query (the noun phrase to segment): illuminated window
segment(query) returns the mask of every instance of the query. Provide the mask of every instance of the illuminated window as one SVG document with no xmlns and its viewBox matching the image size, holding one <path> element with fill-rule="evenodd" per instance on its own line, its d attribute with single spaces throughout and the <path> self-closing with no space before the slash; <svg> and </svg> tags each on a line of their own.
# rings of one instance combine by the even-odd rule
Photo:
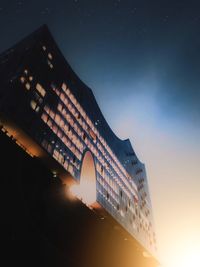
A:
<svg viewBox="0 0 200 267">
<path fill-rule="evenodd" d="M 61 93 L 60 98 L 64 103 L 65 97 L 66 96 L 62 93 Z"/>
<path fill-rule="evenodd" d="M 43 101 L 43 100 L 40 96 L 40 95 L 35 92 L 34 94 L 35 96 L 35 100 L 36 98 L 37 102 L 41 104 Z"/>
<path fill-rule="evenodd" d="M 30 90 L 30 86 L 31 88 L 30 83 L 26 83 L 25 86 L 26 89 L 29 90 Z"/>
<path fill-rule="evenodd" d="M 45 89 L 38 83 L 37 82 L 36 87 L 37 91 L 44 97 L 46 93 Z"/>
<path fill-rule="evenodd" d="M 51 53 L 48 53 L 48 57 L 51 61 L 52 59 L 53 58 Z"/>
<path fill-rule="evenodd" d="M 42 46 L 42 48 L 45 52 L 46 50 L 46 46 Z"/>
<path fill-rule="evenodd" d="M 57 134 L 60 139 L 61 139 L 63 135 L 61 131 L 59 129 Z"/>
<path fill-rule="evenodd" d="M 96 136 L 93 130 L 91 129 L 90 128 L 89 133 L 90 135 L 94 142 L 95 140 L 96 142 Z"/>
<path fill-rule="evenodd" d="M 33 110 L 35 110 L 37 106 L 37 103 L 33 100 L 31 100 L 30 105 Z"/>
<path fill-rule="evenodd" d="M 58 109 L 61 113 L 62 111 L 62 104 L 58 104 Z"/>
<path fill-rule="evenodd" d="M 53 128 L 54 133 L 56 133 L 57 135 L 58 128 L 54 123 Z"/>
<path fill-rule="evenodd" d="M 45 106 L 44 109 L 48 115 L 50 113 L 50 109 L 49 106 Z"/>
<path fill-rule="evenodd" d="M 65 92 L 67 89 L 67 87 L 65 83 L 62 84 L 62 88 Z"/>
<path fill-rule="evenodd" d="M 29 80 L 32 81 L 33 79 L 32 75 L 31 77 L 30 75 Z"/>
<path fill-rule="evenodd" d="M 28 70 L 26 68 L 24 71 L 25 74 L 28 74 Z"/>
<path fill-rule="evenodd" d="M 72 165 L 70 164 L 69 163 L 68 168 L 69 172 L 73 175 L 74 175 L 74 169 Z"/>
<path fill-rule="evenodd" d="M 60 122 L 60 118 L 61 120 L 60 115 L 56 114 L 55 119 L 56 122 L 59 126 Z"/>
<path fill-rule="evenodd" d="M 39 112 L 40 107 L 38 105 L 35 110 L 37 112 Z"/>
<path fill-rule="evenodd" d="M 52 69 L 53 67 L 52 63 L 48 60 L 47 61 L 48 66 Z"/>
<path fill-rule="evenodd" d="M 48 115 L 45 113 L 43 113 L 41 117 L 44 122 L 47 122 L 48 118 Z"/>
<path fill-rule="evenodd" d="M 66 123 L 64 126 L 64 131 L 67 132 L 68 130 L 68 125 Z"/>
<path fill-rule="evenodd" d="M 25 81 L 25 77 L 21 76 L 23 77 L 20 77 L 21 84 L 22 83 L 26 82 Z"/>
<path fill-rule="evenodd" d="M 64 126 L 64 121 L 62 119 L 60 122 L 60 127 L 63 128 Z"/>
<path fill-rule="evenodd" d="M 31 108 L 37 112 L 38 112 L 40 108 L 34 100 L 31 100 L 30 103 Z"/>
<path fill-rule="evenodd" d="M 52 120 L 50 118 L 47 122 L 48 125 L 51 129 L 52 127 Z"/>
</svg>

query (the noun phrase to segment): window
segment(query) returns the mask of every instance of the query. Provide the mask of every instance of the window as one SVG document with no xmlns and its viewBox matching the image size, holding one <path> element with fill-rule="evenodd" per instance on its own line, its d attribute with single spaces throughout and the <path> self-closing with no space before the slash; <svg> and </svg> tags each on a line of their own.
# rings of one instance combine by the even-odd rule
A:
<svg viewBox="0 0 200 267">
<path fill-rule="evenodd" d="M 48 125 L 51 129 L 52 127 L 52 120 L 50 118 L 47 122 Z"/>
<path fill-rule="evenodd" d="M 53 68 L 53 64 L 48 60 L 47 61 L 48 66 L 52 69 Z"/>
<path fill-rule="evenodd" d="M 26 82 L 25 81 L 25 77 L 21 76 L 23 77 L 20 77 L 21 84 L 22 83 Z"/>
<path fill-rule="evenodd" d="M 62 84 L 62 88 L 65 92 L 67 89 L 67 87 L 65 83 Z"/>
<path fill-rule="evenodd" d="M 33 110 L 35 110 L 37 106 L 37 103 L 33 100 L 31 100 L 30 105 Z"/>
<path fill-rule="evenodd" d="M 50 110 L 50 116 L 53 120 L 55 116 L 55 114 L 53 110 L 52 110 Z"/>
<path fill-rule="evenodd" d="M 46 93 L 45 89 L 38 83 L 37 82 L 36 87 L 37 91 L 44 97 Z"/>
<path fill-rule="evenodd" d="M 38 105 L 35 110 L 37 112 L 39 112 L 40 107 Z"/>
<path fill-rule="evenodd" d="M 59 125 L 60 123 L 60 119 L 61 121 L 60 115 L 56 114 L 55 118 L 55 122 Z"/>
<path fill-rule="evenodd" d="M 58 130 L 57 136 L 61 139 L 62 139 L 63 133 L 62 135 L 62 131 Z"/>
<path fill-rule="evenodd" d="M 62 104 L 59 103 L 58 105 L 58 109 L 61 113 L 62 111 Z"/>
<path fill-rule="evenodd" d="M 37 102 L 37 103 L 41 103 L 40 104 L 44 101 L 43 100 L 40 96 L 40 95 L 35 92 L 34 91 L 35 99 Z"/>
<path fill-rule="evenodd" d="M 54 123 L 53 128 L 53 130 L 55 134 L 57 134 L 58 128 Z"/>
<path fill-rule="evenodd" d="M 90 128 L 89 133 L 90 135 L 94 142 L 95 140 L 96 142 L 96 136 L 93 130 L 91 129 Z"/>
<path fill-rule="evenodd" d="M 50 110 L 49 106 L 45 106 L 44 109 L 45 110 L 48 115 L 50 111 Z"/>
<path fill-rule="evenodd" d="M 48 57 L 51 61 L 52 59 L 53 58 L 51 53 L 48 53 Z"/>
<path fill-rule="evenodd" d="M 25 86 L 26 89 L 29 90 L 30 90 L 30 86 L 31 88 L 30 83 L 26 83 Z"/>
</svg>

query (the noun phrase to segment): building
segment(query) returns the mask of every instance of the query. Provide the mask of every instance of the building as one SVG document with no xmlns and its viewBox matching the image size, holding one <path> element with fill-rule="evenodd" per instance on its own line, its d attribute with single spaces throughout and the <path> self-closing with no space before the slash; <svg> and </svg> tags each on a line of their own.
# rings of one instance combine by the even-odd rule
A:
<svg viewBox="0 0 200 267">
<path fill-rule="evenodd" d="M 89 208 L 98 213 L 101 219 L 110 217 L 125 229 L 135 241 L 143 248 L 144 256 L 154 258 L 156 254 L 156 240 L 155 236 L 151 202 L 148 189 L 148 184 L 144 164 L 140 162 L 135 153 L 129 140 L 120 140 L 112 131 L 104 118 L 92 92 L 78 77 L 69 66 L 56 44 L 47 27 L 43 26 L 39 29 L 0 56 L 0 123 L 1 131 L 7 135 L 33 158 L 38 158 L 47 165 L 54 177 L 59 177 L 66 186 L 66 196 L 70 198 L 74 195 L 78 198 Z"/>
</svg>

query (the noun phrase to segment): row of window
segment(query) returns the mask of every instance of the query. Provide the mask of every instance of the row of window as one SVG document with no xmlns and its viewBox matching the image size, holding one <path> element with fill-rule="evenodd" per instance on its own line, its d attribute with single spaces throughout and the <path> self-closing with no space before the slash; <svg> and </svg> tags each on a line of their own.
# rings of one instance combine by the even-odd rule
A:
<svg viewBox="0 0 200 267">
<path fill-rule="evenodd" d="M 54 120 L 50 118 L 51 117 L 47 115 L 49 114 L 43 113 L 41 117 L 42 119 L 56 135 L 65 145 L 76 157 L 79 161 L 81 158 L 81 153 L 78 148 L 75 144 L 76 144 L 74 136 L 71 132 L 70 135 L 67 131 L 70 129 L 68 128 L 62 128 L 62 129 L 56 124 Z M 63 151 L 60 151 L 62 155 L 63 155 Z M 79 168 L 79 165 L 77 165 L 77 168 Z M 73 140 L 74 142 L 71 141 Z M 73 139 L 72 137 L 73 135 Z"/>
<path fill-rule="evenodd" d="M 86 131 L 87 129 L 87 124 L 82 120 L 80 114 L 79 116 L 75 109 L 71 104 L 68 98 L 65 97 L 64 94 L 60 93 L 58 89 L 56 89 L 57 94 L 59 95 L 62 101 L 68 108 L 73 115 L 75 117 L 76 117 L 83 129 L 84 127 Z M 117 201 L 119 201 L 119 199 L 113 193 L 112 188 L 113 190 L 113 184 L 105 183 L 105 181 L 103 180 L 101 180 L 101 184 L 106 191 L 107 192 L 105 196 L 106 196 L 107 200 L 109 195 L 110 196 Z M 98 159 L 101 164 L 97 164 L 97 169 L 98 173 L 102 176 L 102 164 L 105 165 L 102 163 L 102 159 L 97 151 L 97 153 L 94 152 L 94 153 Z M 67 112 L 65 108 L 61 105 L 63 104 L 58 104 L 60 105 L 59 108 L 60 111 L 65 113 Z M 98 142 L 96 144 L 99 150 L 102 150 L 102 148 Z M 77 127 L 76 123 L 75 123 L 72 118 L 73 124 Z M 93 146 L 95 151 L 96 149 L 92 144 L 91 146 L 92 148 Z M 104 155 L 107 156 L 104 151 L 101 152 L 104 152 Z M 110 170 L 109 166 L 108 168 L 108 172 Z M 86 114 L 83 115 L 87 118 Z M 142 171 L 140 170 L 139 170 L 138 173 Z M 105 174 L 103 177 L 104 177 L 105 180 Z M 118 193 L 117 191 L 116 189 L 116 193 Z M 114 205 L 113 202 L 112 205 Z M 117 207 L 115 206 L 114 206 L 115 208 Z M 95 140 L 96 142 L 96 137 Z M 109 202 L 111 201 L 110 199 Z M 123 215 L 124 217 L 124 212 Z"/>
<path fill-rule="evenodd" d="M 72 105 L 67 97 L 61 92 L 56 88 L 54 86 L 54 90 L 60 98 L 64 104 L 59 103 L 58 108 L 58 110 L 62 113 L 75 129 L 83 139 L 85 142 L 86 138 L 86 135 L 84 138 L 84 132 L 81 133 L 81 131 L 79 127 L 70 116 L 71 115 L 67 113 L 67 109 L 64 107 L 66 106 L 76 120 L 82 128 L 88 129 L 88 127 L 80 115 Z M 112 189 L 113 191 L 115 183 L 113 180 L 109 179 L 110 181 L 106 185 L 105 181 L 102 183 L 103 187 L 107 190 L 107 194 L 112 196 L 116 201 L 120 200 L 117 198 L 119 190 L 117 186 L 115 186 L 115 192 L 117 196 L 114 195 Z M 90 144 L 90 148 L 101 163 L 96 165 L 98 173 L 102 175 L 102 163 L 103 159 L 98 152 L 98 151 L 93 144 Z M 108 178 L 108 174 L 107 176 L 103 175 L 104 179 Z M 108 172 L 110 170 L 109 166 L 107 165 Z M 83 115 L 87 118 L 86 114 Z M 89 146 L 88 142 L 87 141 L 87 146 Z M 96 142 L 96 138 L 92 138 L 95 139 Z M 60 117 L 59 120 L 60 122 Z M 98 147 L 98 142 L 97 145 Z"/>
<path fill-rule="evenodd" d="M 134 194 L 136 194 L 136 193 L 132 188 L 130 184 L 127 180 L 127 178 L 122 175 L 117 167 L 106 152 L 102 145 L 103 144 L 107 149 L 108 150 L 110 150 L 110 154 L 112 152 L 103 138 L 102 138 L 97 130 L 82 108 L 73 95 L 67 87 L 63 82 L 62 88 L 66 95 L 65 95 L 61 92 L 60 92 L 58 88 L 54 88 L 55 92 L 59 95 L 62 101 L 68 108 L 74 116 L 79 122 L 83 129 L 88 133 L 88 129 L 91 129 L 94 134 L 95 138 L 93 138 L 93 141 L 97 139 L 96 136 L 100 140 L 102 144 L 98 142 L 96 144 L 98 149 L 102 154 L 108 163 L 107 165 L 105 161 L 99 154 L 97 150 L 95 154 L 95 155 L 101 163 L 107 170 L 111 172 L 110 164 L 114 170 L 118 175 L 129 190 Z M 119 185 L 123 188 L 126 193 L 130 198 L 130 194 L 128 191 L 118 179 L 118 181 Z M 71 101 L 75 107 L 72 106 L 69 100 L 70 99 Z M 90 146 L 95 150 L 94 145 Z M 112 175 L 113 177 L 113 173 L 109 173 Z M 122 165 L 120 164 L 120 165 L 122 169 Z M 136 186 L 134 188 L 136 191 Z"/>
<path fill-rule="evenodd" d="M 43 51 L 46 53 L 47 52 L 47 59 L 47 63 L 50 68 L 53 69 L 53 66 L 52 61 L 53 57 L 51 53 L 49 51 L 48 53 L 47 51 L 47 47 L 46 46 L 42 46 Z"/>
<path fill-rule="evenodd" d="M 53 121 L 55 121 L 57 125 L 60 129 L 60 133 L 61 132 L 63 131 L 70 139 L 81 153 L 83 153 L 84 148 L 84 144 L 83 144 L 78 136 L 81 132 L 75 130 L 74 127 L 73 122 L 70 115 L 65 113 L 64 118 L 64 119 L 58 114 L 60 113 L 56 113 L 47 106 L 45 106 L 44 110 L 45 110 L 47 114 L 51 117 Z M 58 135 L 59 137 L 63 137 L 59 134 Z M 80 153 L 79 158 L 81 155 Z"/>
<path fill-rule="evenodd" d="M 96 157 L 100 163 L 104 166 L 106 166 L 107 171 L 109 171 L 110 172 L 111 170 L 108 164 L 105 164 L 105 162 L 103 158 L 95 147 L 89 140 L 86 136 L 84 132 L 80 129 L 79 124 L 86 132 L 88 129 L 88 127 L 85 121 L 84 120 L 72 105 L 70 102 L 69 98 L 67 97 L 61 92 L 56 88 L 54 87 L 53 89 L 60 98 L 62 100 L 63 104 L 60 103 L 58 106 L 58 109 L 75 130 L 85 143 L 90 149 Z M 100 150 L 102 148 L 98 142 L 97 141 L 97 146 L 99 149 Z M 69 113 L 67 113 L 67 109 L 71 112 L 71 113 L 73 116 L 73 118 L 72 118 Z M 123 189 L 127 191 L 126 193 L 130 196 L 130 194 L 126 189 Z M 74 117 L 78 123 L 78 124 L 73 120 Z M 118 181 L 117 181 L 120 185 L 122 188 L 122 184 Z M 87 118 L 86 114 L 84 112 L 84 116 Z M 113 173 L 110 173 L 112 175 L 113 177 Z M 68 109 L 64 108 L 67 107 L 67 108 Z"/>
<path fill-rule="evenodd" d="M 119 203 L 119 198 L 117 193 L 119 192 L 114 191 L 112 187 L 103 179 L 99 177 L 98 176 L 97 180 L 102 187 L 108 192 L 117 203 Z"/>
<path fill-rule="evenodd" d="M 94 132 L 95 136 L 97 136 L 101 143 L 102 144 L 100 145 L 99 143 L 99 149 L 110 164 L 114 165 L 112 166 L 115 171 L 120 177 L 125 185 L 132 191 L 132 187 L 131 189 L 129 182 L 128 184 L 127 178 L 130 178 L 129 174 L 127 172 L 119 161 L 106 142 L 101 136 L 96 128 L 83 109 L 77 101 L 76 99 L 70 91 L 69 89 L 65 83 L 64 84 L 63 82 L 62 87 L 63 90 L 70 99 L 79 112 L 86 122 L 89 128 Z M 134 188 L 136 192 L 137 190 L 137 188 L 135 184 Z M 124 175 L 124 176 L 119 172 L 119 168 Z M 115 163 L 117 164 L 118 168 L 116 167 Z M 58 93 L 59 95 L 59 91 L 57 88 Z M 64 97 L 62 94 L 62 98 L 64 98 Z M 110 154 L 111 158 L 109 156 Z M 101 146 L 102 145 L 103 145 L 103 147 Z M 107 154 L 106 152 L 107 150 Z M 112 157 L 112 161 L 111 159 Z"/>
</svg>

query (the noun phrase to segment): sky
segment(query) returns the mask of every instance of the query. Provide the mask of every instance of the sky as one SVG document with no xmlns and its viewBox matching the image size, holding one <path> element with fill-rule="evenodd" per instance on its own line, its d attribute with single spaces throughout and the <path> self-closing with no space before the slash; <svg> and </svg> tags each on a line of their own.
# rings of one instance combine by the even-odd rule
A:
<svg viewBox="0 0 200 267">
<path fill-rule="evenodd" d="M 0 52 L 10 47 L 43 24 L 47 24 L 63 54 L 76 73 L 92 90 L 107 121 L 116 134 L 122 139 L 129 138 L 140 160 L 145 163 L 148 176 L 158 243 L 160 262 L 167 267 L 181 267 L 200 266 L 200 205 L 200 53 L 200 4 L 196 1 L 171 1 L 91 0 L 39 1 L 35 0 L 23 1 L 0 0 L 0 31 L 1 37 Z"/>
</svg>

